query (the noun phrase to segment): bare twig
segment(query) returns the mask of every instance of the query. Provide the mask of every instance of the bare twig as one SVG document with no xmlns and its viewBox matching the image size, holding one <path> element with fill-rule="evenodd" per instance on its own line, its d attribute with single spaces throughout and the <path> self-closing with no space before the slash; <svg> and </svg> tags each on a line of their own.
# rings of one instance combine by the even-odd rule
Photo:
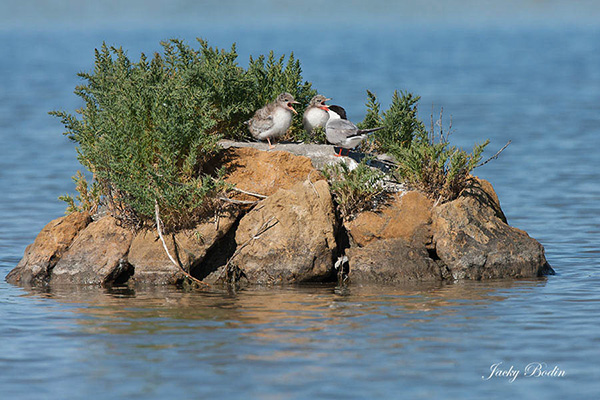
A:
<svg viewBox="0 0 600 400">
<path fill-rule="evenodd" d="M 268 197 L 268 196 L 263 195 L 247 191 L 240 189 L 236 187 L 232 187 L 231 190 L 232 190 L 245 194 L 253 196 L 259 198 L 264 199 Z"/>
<path fill-rule="evenodd" d="M 308 175 L 307 178 L 307 180 L 311 186 L 318 198 L 320 198 L 320 196 L 314 185 L 311 180 L 311 175 L 314 170 L 311 170 Z"/>
<path fill-rule="evenodd" d="M 432 102 L 431 109 L 431 126 L 430 137 L 429 141 L 432 143 L 434 142 L 435 138 L 434 118 L 433 115 L 434 110 L 434 106 Z"/>
<path fill-rule="evenodd" d="M 436 125 L 438 126 L 440 130 L 439 135 L 440 133 L 440 142 L 442 142 L 444 141 L 443 128 L 443 107 L 441 107 L 440 111 L 440 115 L 438 121 L 436 121 Z"/>
<path fill-rule="evenodd" d="M 168 257 L 173 264 L 180 269 L 187 278 L 193 281 L 202 285 L 210 287 L 208 283 L 202 281 L 194 277 L 186 271 L 180 263 L 176 262 L 174 258 L 171 255 L 169 251 L 162 233 L 163 227 L 162 221 L 161 221 L 159 213 L 159 208 L 157 200 L 155 200 L 155 214 L 157 230 L 165 251 Z"/>
<path fill-rule="evenodd" d="M 221 207 L 219 206 L 220 207 L 216 207 L 215 214 L 215 230 L 218 230 L 219 226 L 220 219 L 220 215 Z"/>
<path fill-rule="evenodd" d="M 513 141 L 509 140 L 506 145 L 501 148 L 496 154 L 485 161 L 479 164 L 474 167 L 475 168 L 482 166 L 494 159 L 497 159 L 501 152 L 505 150 L 511 143 Z"/>
<path fill-rule="evenodd" d="M 231 202 L 229 203 L 244 205 L 253 205 L 258 203 L 260 201 L 254 201 L 240 200 L 232 199 L 225 197 L 219 197 L 218 199 L 222 201 Z"/>
</svg>

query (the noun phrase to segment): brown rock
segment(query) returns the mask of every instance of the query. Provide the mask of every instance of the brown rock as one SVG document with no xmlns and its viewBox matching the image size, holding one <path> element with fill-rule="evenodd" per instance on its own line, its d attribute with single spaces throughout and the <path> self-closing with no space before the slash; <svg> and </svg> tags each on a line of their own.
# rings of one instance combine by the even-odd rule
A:
<svg viewBox="0 0 600 400">
<path fill-rule="evenodd" d="M 325 178 L 314 167 L 308 157 L 294 155 L 284 151 L 263 151 L 252 148 L 230 148 L 223 151 L 221 162 L 226 171 L 225 180 L 229 183 L 233 184 L 240 189 L 268 196 L 280 189 L 289 189 L 297 183 L 305 181 L 310 174 L 312 182 Z M 257 200 L 253 197 L 247 198 L 242 194 L 236 198 Z"/>
<path fill-rule="evenodd" d="M 335 239 L 336 225 L 333 203 L 327 182 L 322 180 L 312 184 L 307 181 L 298 183 L 289 189 L 281 189 L 260 203 L 241 220 L 235 238 L 239 252 L 234 259 L 235 264 L 242 270 L 249 281 L 257 283 L 287 283 L 325 280 L 332 276 L 333 258 L 337 248 Z M 257 236 L 258 229 L 266 224 L 271 227 Z"/>
<path fill-rule="evenodd" d="M 85 212 L 75 212 L 68 215 L 56 219 L 47 224 L 38 235 L 33 243 L 27 247 L 24 256 L 16 267 L 7 275 L 6 280 L 11 283 L 25 285 L 35 285 L 48 281 L 50 272 L 65 251 L 71 244 L 76 235 L 90 223 L 91 219 L 89 213 Z"/>
<path fill-rule="evenodd" d="M 348 256 L 350 281 L 354 283 L 382 283 L 391 284 L 426 281 L 442 281 L 442 275 L 441 268 L 430 258 L 424 247 L 417 248 L 410 246 L 403 238 L 394 238 L 392 239 L 383 239 L 374 241 L 365 247 L 354 247 L 347 250 L 346 255 Z"/>
<path fill-rule="evenodd" d="M 174 284 L 180 281 L 184 276 L 180 268 L 174 265 L 168 257 L 156 230 L 145 230 L 137 233 L 133 239 L 129 252 L 128 259 L 129 263 L 133 265 L 135 270 L 133 277 L 133 282 L 139 284 L 148 284 L 157 285 Z M 174 235 L 164 235 L 170 255 L 178 260 L 185 269 L 193 274 L 195 269 L 201 264 L 210 248 L 229 231 L 236 221 L 237 213 L 233 213 L 220 217 L 218 227 L 213 220 L 199 224 L 193 229 L 181 231 Z"/>
<path fill-rule="evenodd" d="M 456 200 L 436 207 L 433 212 L 434 238 L 437 255 L 449 269 L 454 279 L 481 279 L 534 277 L 553 272 L 545 259 L 543 246 L 524 231 L 509 226 L 499 215 L 498 210 L 495 206 L 492 196 L 476 188 L 465 192 Z"/>
<path fill-rule="evenodd" d="M 469 185 L 462 193 L 463 196 L 468 196 L 476 198 L 478 202 L 492 209 L 497 217 L 507 224 L 507 220 L 501 208 L 499 199 L 491 183 L 484 179 L 476 177 L 473 177 Z"/>
<path fill-rule="evenodd" d="M 414 243 L 418 246 L 423 246 L 431 242 L 431 201 L 419 192 L 413 191 L 406 193 L 396 193 L 390 204 L 376 211 L 363 212 L 351 221 L 344 223 L 354 246 L 364 247 L 375 240 L 402 238 L 410 243 Z"/>
<path fill-rule="evenodd" d="M 70 247 L 52 270 L 50 284 L 110 284 L 114 282 L 121 282 L 127 280 L 133 271 L 131 267 L 126 260 L 127 253 L 133 236 L 132 232 L 119 226 L 114 218 L 108 216 L 91 223 L 77 235 Z"/>
</svg>

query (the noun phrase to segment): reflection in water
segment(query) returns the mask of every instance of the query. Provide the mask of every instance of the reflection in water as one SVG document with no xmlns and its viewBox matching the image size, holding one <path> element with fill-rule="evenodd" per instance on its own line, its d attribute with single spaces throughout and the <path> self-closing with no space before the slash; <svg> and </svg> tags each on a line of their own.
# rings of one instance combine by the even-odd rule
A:
<svg viewBox="0 0 600 400">
<path fill-rule="evenodd" d="M 450 317 L 460 312 L 463 306 L 485 306 L 493 302 L 502 302 L 506 297 L 502 291 L 516 288 L 524 290 L 545 284 L 545 278 L 531 280 L 511 281 L 463 282 L 448 284 L 425 284 L 400 287 L 386 287 L 370 285 L 342 287 L 330 285 L 309 285 L 286 287 L 268 287 L 248 288 L 237 291 L 214 288 L 210 291 L 183 291 L 173 288 L 155 288 L 140 290 L 125 288 L 102 289 L 93 287 L 30 289 L 29 296 L 46 298 L 73 305 L 72 311 L 82 316 L 78 321 L 86 332 L 121 334 L 159 333 L 163 331 L 183 331 L 187 329 L 237 329 L 250 329 L 243 334 L 275 340 L 284 339 L 289 341 L 290 336 L 301 336 L 303 332 L 314 332 L 326 330 L 328 326 L 338 326 L 347 329 L 360 329 L 361 317 L 378 318 L 403 318 L 405 326 L 420 324 L 439 317 Z M 283 338 L 278 337 L 284 327 L 289 327 Z"/>
<path fill-rule="evenodd" d="M 170 288 L 143 290 L 85 288 L 71 289 L 54 287 L 44 291 L 29 290 L 28 297 L 60 306 L 56 312 L 61 318 L 56 322 L 51 316 L 43 329 L 52 335 L 56 332 L 75 344 L 76 361 L 64 360 L 86 371 L 84 377 L 58 372 L 56 383 L 85 380 L 84 387 L 89 388 L 118 377 L 124 384 L 108 391 L 117 397 L 133 393 L 143 396 L 153 396 L 194 393 L 194 397 L 239 398 L 241 392 L 252 398 L 331 397 L 343 393 L 345 398 L 391 397 L 400 386 L 410 388 L 407 396 L 415 398 L 434 381 L 441 384 L 441 391 L 428 392 L 429 399 L 437 393 L 462 393 L 455 380 L 468 381 L 485 371 L 495 359 L 494 352 L 512 347 L 500 339 L 507 335 L 520 342 L 525 359 L 529 348 L 539 352 L 533 344 L 536 339 L 526 332 L 528 310 L 514 307 L 536 291 L 543 290 L 548 281 L 538 280 L 469 282 L 399 287 L 364 286 L 339 287 L 327 285 L 259 288 L 248 288 L 237 292 L 221 290 L 187 292 Z M 518 322 L 513 326 L 507 324 L 506 315 Z M 480 346 L 487 346 L 483 363 Z M 73 318 L 64 321 L 69 311 Z M 343 389 L 335 382 L 344 381 Z"/>
</svg>

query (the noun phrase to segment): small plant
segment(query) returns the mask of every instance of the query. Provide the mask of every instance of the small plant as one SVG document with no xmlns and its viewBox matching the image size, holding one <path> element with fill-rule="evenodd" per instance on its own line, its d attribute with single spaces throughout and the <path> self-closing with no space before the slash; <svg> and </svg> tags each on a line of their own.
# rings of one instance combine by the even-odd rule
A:
<svg viewBox="0 0 600 400">
<path fill-rule="evenodd" d="M 218 141 L 222 138 L 240 139 L 250 136 L 243 122 L 250 118 L 256 110 L 272 100 L 283 91 L 289 91 L 305 105 L 315 93 L 310 83 L 302 81 L 300 63 L 291 55 L 284 64 L 284 56 L 277 58 L 271 52 L 265 62 L 264 55 L 251 60 L 247 71 L 238 65 L 235 45 L 228 51 L 209 47 L 206 41 L 199 39 L 200 49 L 194 49 L 179 40 L 163 41 L 163 54 L 155 53 L 151 61 L 142 53 L 138 62 L 132 62 L 121 48 L 109 47 L 105 44 L 96 52 L 94 72 L 78 74 L 86 83 L 76 87 L 75 94 L 84 99 L 84 107 L 76 111 L 80 117 L 61 111 L 49 113 L 60 118 L 67 130 L 65 134 L 77 144 L 78 159 L 93 175 L 94 197 L 87 196 L 87 185 L 77 185 L 84 207 L 95 208 L 102 197 L 113 215 L 128 225 L 139 227 L 154 220 L 155 203 L 159 206 L 166 229 L 176 229 L 194 224 L 210 208 L 217 194 L 224 189 L 224 184 L 214 172 L 207 170 L 207 163 L 219 150 Z M 63 196 L 70 210 L 76 209 L 75 200 L 70 196 Z M 301 133 L 301 121 L 296 121 L 291 135 Z"/>
<path fill-rule="evenodd" d="M 390 154 L 399 164 L 393 173 L 401 181 L 422 192 L 435 201 L 445 202 L 455 199 L 467 185 L 472 170 L 479 165 L 485 147 L 489 144 L 489 140 L 474 147 L 471 153 L 450 145 L 449 138 L 451 131 L 451 124 L 446 134 L 443 130 L 441 113 L 437 125 L 439 132 L 435 133 L 435 127 L 432 120 L 431 132 L 427 132 L 425 125 L 417 116 L 417 105 L 420 98 L 409 93 L 395 91 L 390 106 L 385 112 L 381 112 L 381 105 L 374 93 L 367 91 L 367 114 L 358 127 L 365 129 L 381 126 L 386 128 L 374 133 L 368 141 L 363 142 L 362 149 L 367 152 Z M 338 171 L 342 174 L 347 174 L 347 171 Z"/>
<path fill-rule="evenodd" d="M 367 160 L 363 159 L 352 171 L 349 166 L 344 162 L 340 162 L 333 165 L 327 165 L 322 172 L 331 185 L 331 189 L 341 215 L 344 219 L 348 220 L 360 212 L 375 208 L 377 201 L 385 194 L 384 182 L 385 174 L 382 172 L 367 165 Z"/>
<path fill-rule="evenodd" d="M 472 170 L 479 164 L 485 147 L 489 144 L 489 140 L 474 146 L 472 153 L 468 153 L 464 150 L 450 145 L 449 138 L 451 131 L 451 124 L 446 134 L 444 134 L 442 124 L 442 117 L 440 112 L 440 119 L 438 120 L 439 134 L 436 134 L 433 123 L 429 135 L 416 137 L 408 147 L 398 146 L 392 149 L 392 153 L 399 163 L 397 171 L 399 178 L 412 187 L 422 192 L 435 201 L 444 202 L 457 198 L 462 190 L 466 187 Z"/>
<path fill-rule="evenodd" d="M 59 200 L 65 201 L 67 204 L 67 213 L 76 212 L 81 212 L 86 211 L 92 213 L 96 212 L 100 201 L 100 188 L 97 182 L 94 182 L 90 187 L 85 177 L 81 171 L 77 171 L 76 175 L 71 178 L 76 183 L 76 191 L 79 193 L 75 199 L 69 194 L 59 197 Z M 79 206 L 75 203 L 79 201 Z"/>
</svg>

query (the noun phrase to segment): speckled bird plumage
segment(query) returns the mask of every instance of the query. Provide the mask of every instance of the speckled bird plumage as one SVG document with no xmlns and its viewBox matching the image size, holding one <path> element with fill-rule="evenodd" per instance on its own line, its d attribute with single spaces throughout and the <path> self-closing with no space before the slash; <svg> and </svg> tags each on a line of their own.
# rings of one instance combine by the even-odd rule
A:
<svg viewBox="0 0 600 400">
<path fill-rule="evenodd" d="M 267 140 L 271 146 L 270 140 L 281 136 L 285 134 L 289 128 L 291 124 L 293 113 L 298 113 L 293 109 L 292 104 L 299 104 L 294 99 L 292 95 L 288 93 L 281 93 L 275 101 L 256 111 L 253 117 L 246 123 L 252 136 L 259 140 Z"/>
</svg>

